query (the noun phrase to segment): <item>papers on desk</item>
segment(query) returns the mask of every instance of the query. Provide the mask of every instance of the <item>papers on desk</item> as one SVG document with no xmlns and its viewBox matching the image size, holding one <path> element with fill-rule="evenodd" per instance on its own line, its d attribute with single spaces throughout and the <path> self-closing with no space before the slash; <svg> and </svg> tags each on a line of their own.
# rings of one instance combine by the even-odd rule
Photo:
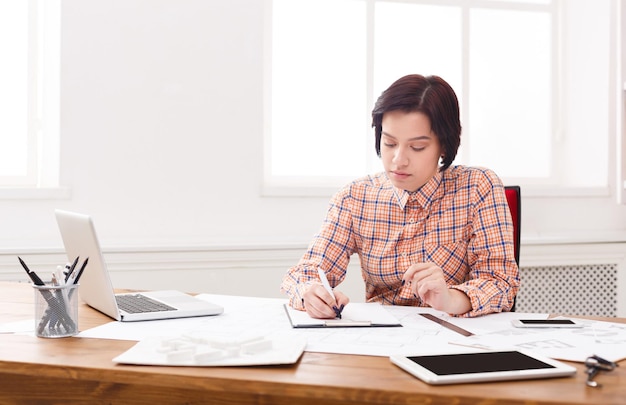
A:
<svg viewBox="0 0 626 405">
<path fill-rule="evenodd" d="M 388 311 L 382 305 L 375 303 L 352 303 L 344 308 L 341 319 L 334 319 L 330 320 L 324 319 L 318 319 L 310 317 L 307 312 L 296 310 L 284 303 L 284 308 L 291 323 L 294 328 L 340 327 L 401 327 L 400 322 Z"/>
<path fill-rule="evenodd" d="M 304 350 L 306 343 L 305 339 L 266 339 L 261 336 L 252 336 L 233 338 L 225 340 L 212 338 L 203 334 L 184 334 L 177 338 L 149 338 L 141 341 L 127 351 L 112 360 L 117 363 L 143 365 L 178 366 L 243 366 L 292 364 L 298 361 Z"/>
<path fill-rule="evenodd" d="M 0 323 L 0 334 L 7 334 L 28 333 L 34 335 L 35 319 L 27 319 L 25 320 L 17 321 L 5 323 Z"/>
<path fill-rule="evenodd" d="M 626 358 L 626 324 L 580 320 L 585 326 L 579 329 L 539 330 L 513 328 L 511 320 L 520 318 L 545 319 L 548 314 L 507 313 L 493 314 L 476 318 L 459 318 L 428 308 L 393 306 L 379 306 L 380 310 L 386 312 L 404 327 L 318 328 L 293 328 L 285 311 L 286 299 L 242 297 L 206 294 L 200 294 L 198 298 L 208 300 L 224 307 L 224 313 L 217 316 L 141 322 L 111 322 L 80 333 L 77 337 L 87 337 L 141 341 L 151 339 L 179 338 L 186 333 L 201 333 L 208 337 L 218 339 L 233 339 L 253 333 L 271 341 L 286 339 L 306 341 L 305 351 L 380 356 L 389 356 L 395 354 L 424 354 L 454 350 L 482 350 L 486 347 L 493 348 L 504 345 L 537 351 L 553 358 L 582 362 L 590 355 L 595 354 L 613 361 Z M 473 334 L 467 337 L 422 316 L 423 313 L 431 314 Z M 344 310 L 349 308 L 358 303 L 350 303 Z"/>
<path fill-rule="evenodd" d="M 440 317 L 446 315 L 428 308 L 378 306 L 380 311 L 387 312 L 405 327 L 345 328 L 293 328 L 284 309 L 285 299 L 259 298 L 204 294 L 199 294 L 198 298 L 205 299 L 222 306 L 225 312 L 218 316 L 137 322 L 112 322 L 81 332 L 77 336 L 83 338 L 93 338 L 131 340 L 139 341 L 151 338 L 176 338 L 185 333 L 202 333 L 218 339 L 232 339 L 253 332 L 267 339 L 279 339 L 287 336 L 291 339 L 302 339 L 307 341 L 305 351 L 382 356 L 414 350 L 423 346 L 435 348 L 448 346 L 448 341 L 459 335 L 446 329 L 439 325 L 420 316 L 419 312 L 428 312 Z M 475 334 L 480 329 L 470 328 Z M 356 303 L 350 303 L 345 310 Z"/>
<path fill-rule="evenodd" d="M 533 351 L 555 359 L 580 362 L 584 362 L 587 357 L 593 354 L 615 362 L 626 358 L 626 324 L 580 319 L 577 321 L 583 324 L 583 328 L 571 329 L 558 329 L 554 328 L 548 329 L 522 329 L 511 327 L 501 328 L 485 333 L 468 337 L 462 340 L 455 340 L 450 343 L 478 348 L 489 349 L 496 349 L 513 348 Z"/>
</svg>

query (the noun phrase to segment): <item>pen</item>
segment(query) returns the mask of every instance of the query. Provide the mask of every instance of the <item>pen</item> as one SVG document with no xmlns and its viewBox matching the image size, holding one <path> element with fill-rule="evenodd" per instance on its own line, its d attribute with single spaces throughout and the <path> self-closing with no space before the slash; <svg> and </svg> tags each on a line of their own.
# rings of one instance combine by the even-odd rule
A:
<svg viewBox="0 0 626 405">
<path fill-rule="evenodd" d="M 79 271 L 78 271 L 73 279 L 72 284 L 74 284 L 74 285 L 78 284 L 79 280 L 83 273 L 85 269 L 89 259 L 88 256 L 83 263 Z M 75 290 L 71 290 L 68 295 L 68 302 L 71 302 L 72 297 Z"/>
<path fill-rule="evenodd" d="M 70 282 L 74 285 L 78 284 L 79 281 L 88 263 L 89 257 L 87 257 L 83 263 L 81 267 Z M 70 303 L 72 299 L 72 297 L 74 293 L 78 288 L 77 286 L 76 288 L 69 291 L 68 298 L 68 303 Z M 78 260 L 78 256 L 74 262 L 70 271 L 70 272 L 75 269 L 74 268 Z"/>
<path fill-rule="evenodd" d="M 334 293 L 329 283 L 325 273 L 322 269 L 318 267 L 318 273 L 323 286 L 330 295 L 334 297 Z M 343 308 L 343 305 L 341 309 L 337 308 L 337 306 L 333 306 L 333 310 L 334 310 L 337 318 L 341 319 L 341 312 Z"/>
<path fill-rule="evenodd" d="M 18 259 L 20 263 L 24 269 L 35 285 L 36 285 L 42 286 L 46 284 L 41 280 L 37 274 L 30 270 L 23 260 L 18 256 Z"/>
<path fill-rule="evenodd" d="M 79 256 L 77 256 L 65 275 L 65 282 L 67 283 L 75 268 L 79 259 Z"/>
<path fill-rule="evenodd" d="M 74 279 L 73 284 L 77 284 L 88 262 L 89 258 L 87 257 L 82 265 L 75 278 Z"/>
<path fill-rule="evenodd" d="M 44 315 L 44 320 L 48 316 L 50 328 L 56 328 L 60 322 L 60 318 L 57 316 L 51 316 L 54 314 L 49 314 L 49 308 Z M 52 285 L 57 287 L 61 285 L 61 282 L 58 280 L 61 280 L 60 273 L 62 269 L 61 266 L 57 266 L 57 271 L 52 273 L 51 282 Z M 55 290 L 54 294 L 56 298 L 59 305 L 66 305 L 66 297 L 61 291 Z"/>
<path fill-rule="evenodd" d="M 39 277 L 36 273 L 32 272 L 21 258 L 18 255 L 18 259 L 21 265 L 24 269 L 35 286 L 36 285 L 41 286 L 45 284 Z M 40 321 L 38 328 L 39 332 L 41 333 L 45 327 L 45 325 L 49 322 L 51 315 L 49 311 L 50 306 Z M 41 291 L 42 295 L 47 302 L 50 303 L 50 299 L 54 297 L 49 297 Z"/>
<path fill-rule="evenodd" d="M 83 272 L 85 269 L 89 259 L 89 257 L 87 257 L 83 263 L 80 269 L 74 278 L 73 283 L 74 285 L 78 284 L 79 280 L 83 273 Z M 69 297 L 70 301 L 73 294 L 74 291 L 70 291 Z"/>
<path fill-rule="evenodd" d="M 52 274 L 51 283 L 56 286 L 63 285 L 65 284 L 65 276 L 63 273 L 63 267 L 59 265 L 56 269 Z"/>
</svg>

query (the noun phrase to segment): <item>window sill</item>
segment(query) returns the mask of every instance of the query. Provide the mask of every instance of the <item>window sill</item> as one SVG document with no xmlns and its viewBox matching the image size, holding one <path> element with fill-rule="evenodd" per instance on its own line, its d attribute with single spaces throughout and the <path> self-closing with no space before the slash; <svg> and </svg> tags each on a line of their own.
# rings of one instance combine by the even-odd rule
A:
<svg viewBox="0 0 626 405">
<path fill-rule="evenodd" d="M 69 199 L 71 196 L 71 189 L 67 187 L 52 187 L 40 188 L 34 187 L 30 188 L 28 187 L 20 188 L 18 187 L 12 188 L 6 187 L 8 188 L 0 188 L 0 200 L 52 200 Z"/>
</svg>

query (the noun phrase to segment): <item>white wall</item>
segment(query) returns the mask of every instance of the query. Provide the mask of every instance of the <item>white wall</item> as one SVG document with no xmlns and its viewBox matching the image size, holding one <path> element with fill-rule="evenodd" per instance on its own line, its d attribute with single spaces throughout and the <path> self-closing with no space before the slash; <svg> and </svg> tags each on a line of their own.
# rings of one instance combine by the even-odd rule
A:
<svg viewBox="0 0 626 405">
<path fill-rule="evenodd" d="M 118 247 L 183 247 L 188 246 L 298 244 L 303 250 L 323 219 L 328 198 L 297 198 L 261 197 L 263 134 L 263 70 L 264 0 L 63 0 L 62 7 L 61 126 L 61 184 L 70 189 L 69 199 L 0 199 L 0 252 L 12 261 L 15 255 L 60 250 L 62 245 L 53 214 L 55 207 L 92 214 L 104 249 Z M 613 186 L 606 195 L 584 197 L 523 198 L 523 238 L 539 243 L 542 237 L 570 235 L 579 242 L 588 238 L 622 240 L 626 229 L 626 206 L 617 205 Z M 271 280 L 265 288 L 275 288 L 280 280 Z"/>
<path fill-rule="evenodd" d="M 94 216 L 103 243 L 181 243 L 239 238 L 264 241 L 277 237 L 282 240 L 308 239 L 317 228 L 324 212 L 326 197 L 311 201 L 260 198 L 262 155 L 263 1 L 247 0 L 164 0 L 74 1 L 63 1 L 62 17 L 61 142 L 61 183 L 71 189 L 70 199 L 33 201 L 0 200 L 0 239 L 3 245 L 20 247 L 37 242 L 46 245 L 60 243 L 52 212 L 56 207 L 87 212 Z"/>
</svg>

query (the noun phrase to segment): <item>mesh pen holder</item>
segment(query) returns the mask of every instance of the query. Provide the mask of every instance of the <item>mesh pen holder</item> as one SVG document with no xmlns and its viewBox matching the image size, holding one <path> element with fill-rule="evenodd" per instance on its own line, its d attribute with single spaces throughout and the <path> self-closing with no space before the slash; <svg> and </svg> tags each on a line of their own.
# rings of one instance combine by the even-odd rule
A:
<svg viewBox="0 0 626 405">
<path fill-rule="evenodd" d="M 73 336 L 78 333 L 78 284 L 54 285 L 33 285 L 35 297 L 35 332 L 37 337 L 52 338 L 57 338 Z"/>
</svg>

